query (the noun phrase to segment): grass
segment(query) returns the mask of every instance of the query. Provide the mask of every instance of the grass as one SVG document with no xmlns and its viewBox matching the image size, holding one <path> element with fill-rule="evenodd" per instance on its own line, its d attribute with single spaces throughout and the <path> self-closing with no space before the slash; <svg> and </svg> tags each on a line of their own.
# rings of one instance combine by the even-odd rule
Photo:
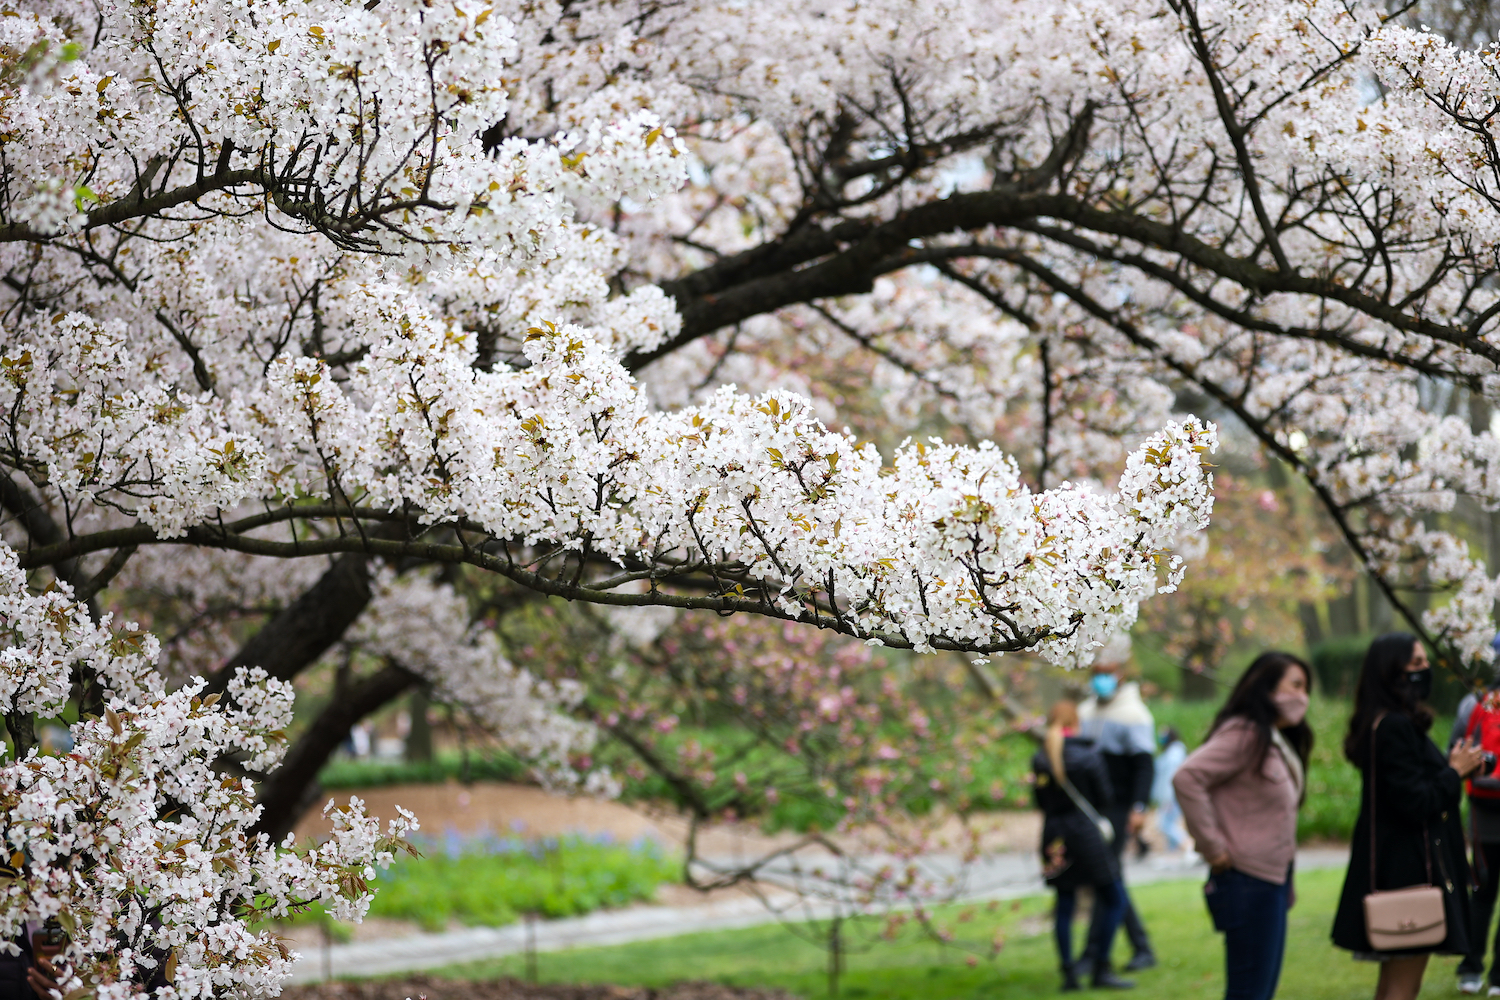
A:
<svg viewBox="0 0 1500 1000">
<path fill-rule="evenodd" d="M 1050 899 L 1043 897 L 1002 904 L 994 913 L 978 906 L 971 921 L 959 926 L 960 937 L 983 941 L 998 930 L 1006 937 L 998 957 L 968 966 L 964 952 L 905 936 L 893 943 L 878 941 L 868 950 L 847 956 L 840 996 L 889 1000 L 1022 1000 L 1056 996 L 1058 981 L 1049 920 Z M 692 935 L 607 948 L 579 949 L 537 956 L 540 979 L 561 982 L 604 982 L 654 987 L 685 979 L 707 979 L 740 986 L 780 987 L 809 1000 L 827 998 L 826 952 L 775 924 L 743 930 Z M 1138 995 L 1156 1000 L 1216 1000 L 1223 993 L 1221 940 L 1211 929 L 1197 881 L 1159 883 L 1131 890 L 1163 964 L 1138 976 Z M 1297 1000 L 1366 1000 L 1373 992 L 1376 967 L 1355 961 L 1329 944 L 1328 933 L 1343 877 L 1342 869 L 1303 873 L 1298 882 L 1298 902 L 1291 915 L 1287 957 L 1278 995 Z M 450 978 L 477 979 L 522 975 L 522 956 L 441 969 L 437 974 Z M 1422 997 L 1451 996 L 1456 958 L 1433 960 Z"/>
<path fill-rule="evenodd" d="M 445 931 L 453 922 L 473 926 L 503 926 L 530 912 L 545 918 L 563 918 L 654 899 L 658 886 L 681 879 L 681 863 L 650 838 L 623 844 L 606 835 L 525 839 L 484 834 L 467 838 L 451 832 L 444 839 L 416 838 L 423 856 L 397 860 L 374 881 L 375 894 L 369 916 L 412 921 L 428 931 Z M 351 928 L 329 918 L 321 905 L 313 905 L 290 921 L 294 924 L 322 924 L 335 940 L 349 940 Z"/>
<path fill-rule="evenodd" d="M 428 930 L 444 930 L 452 920 L 468 925 L 499 926 L 513 922 L 529 912 L 548 918 L 568 917 L 653 899 L 658 885 L 680 878 L 680 863 L 649 838 L 624 845 L 606 836 L 568 835 L 560 838 L 528 839 L 486 836 L 464 840 L 452 835 L 441 844 L 429 844 L 421 858 L 399 860 L 376 881 L 378 890 L 370 910 L 372 916 L 411 920 Z"/>
</svg>

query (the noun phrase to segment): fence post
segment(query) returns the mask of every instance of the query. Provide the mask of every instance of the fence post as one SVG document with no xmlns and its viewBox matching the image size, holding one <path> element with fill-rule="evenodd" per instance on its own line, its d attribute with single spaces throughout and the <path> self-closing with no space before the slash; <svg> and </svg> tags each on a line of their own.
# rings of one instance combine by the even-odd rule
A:
<svg viewBox="0 0 1500 1000">
<path fill-rule="evenodd" d="M 529 911 L 525 914 L 526 928 L 527 928 L 525 954 L 525 977 L 528 982 L 536 983 L 538 979 L 536 945 L 536 912 Z"/>
<path fill-rule="evenodd" d="M 839 983 L 841 974 L 843 970 L 842 919 L 841 915 L 835 915 L 830 922 L 828 941 L 828 996 L 836 999 L 839 995 Z"/>
</svg>

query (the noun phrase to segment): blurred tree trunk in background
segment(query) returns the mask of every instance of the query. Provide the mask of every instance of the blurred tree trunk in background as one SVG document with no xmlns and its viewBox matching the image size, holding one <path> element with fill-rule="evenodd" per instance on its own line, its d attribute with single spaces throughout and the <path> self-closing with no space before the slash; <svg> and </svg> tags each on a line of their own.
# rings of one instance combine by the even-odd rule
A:
<svg viewBox="0 0 1500 1000">
<path fill-rule="evenodd" d="M 1302 628 L 1305 646 L 1309 651 L 1314 647 L 1324 641 L 1325 635 L 1321 620 L 1319 616 L 1317 603 L 1305 600 L 1298 602 L 1298 617 Z"/>
<path fill-rule="evenodd" d="M 432 727 L 429 719 L 430 695 L 428 686 L 424 684 L 414 688 L 410 696 L 408 708 L 410 713 L 411 724 L 405 747 L 405 757 L 410 763 L 426 763 L 432 761 L 434 756 Z"/>
<path fill-rule="evenodd" d="M 1220 697 L 1219 684 L 1215 670 L 1215 658 L 1220 651 L 1215 643 L 1198 643 L 1184 659 L 1181 668 L 1180 696 L 1185 700 L 1212 700 Z"/>
</svg>

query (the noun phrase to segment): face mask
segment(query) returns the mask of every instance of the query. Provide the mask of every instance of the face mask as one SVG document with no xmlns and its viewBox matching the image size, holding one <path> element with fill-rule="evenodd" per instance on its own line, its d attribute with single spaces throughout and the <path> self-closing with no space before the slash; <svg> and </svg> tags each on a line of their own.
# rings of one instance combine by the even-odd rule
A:
<svg viewBox="0 0 1500 1000">
<path fill-rule="evenodd" d="M 1417 701 L 1426 701 L 1431 694 L 1433 683 L 1433 671 L 1430 667 L 1421 670 L 1408 672 L 1406 676 Z"/>
<path fill-rule="evenodd" d="M 1118 686 L 1118 678 L 1112 674 L 1094 674 L 1091 679 L 1091 688 L 1100 699 L 1110 699 L 1115 693 Z"/>
<path fill-rule="evenodd" d="M 1301 692 L 1282 692 L 1274 695 L 1272 699 L 1281 720 L 1291 726 L 1295 726 L 1301 723 L 1305 717 L 1309 703 L 1308 694 Z"/>
</svg>

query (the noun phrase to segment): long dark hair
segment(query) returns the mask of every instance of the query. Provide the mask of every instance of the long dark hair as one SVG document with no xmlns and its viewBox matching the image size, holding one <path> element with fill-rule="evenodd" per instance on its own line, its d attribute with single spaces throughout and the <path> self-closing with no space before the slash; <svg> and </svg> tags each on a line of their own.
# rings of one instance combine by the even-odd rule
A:
<svg viewBox="0 0 1500 1000">
<path fill-rule="evenodd" d="M 1395 632 L 1377 637 L 1367 650 L 1356 691 L 1354 709 L 1344 743 L 1345 756 L 1357 767 L 1363 769 L 1369 760 L 1371 734 L 1375 720 L 1381 712 L 1407 715 L 1420 732 L 1427 733 L 1433 722 L 1432 710 L 1418 701 L 1412 688 L 1405 678 L 1407 664 L 1411 662 L 1418 640 L 1411 633 Z"/>
<path fill-rule="evenodd" d="M 1262 768 L 1272 742 L 1272 729 L 1280 716 L 1272 697 L 1288 669 L 1295 667 L 1303 671 L 1309 693 L 1312 687 L 1312 671 L 1306 663 L 1292 654 L 1272 650 L 1259 655 L 1242 674 L 1225 703 L 1215 717 L 1209 736 L 1234 719 L 1245 719 L 1253 725 L 1256 737 L 1253 753 L 1257 773 Z M 1306 771 L 1314 741 L 1313 731 L 1305 718 L 1296 725 L 1282 730 L 1283 737 L 1296 753 Z"/>
</svg>

